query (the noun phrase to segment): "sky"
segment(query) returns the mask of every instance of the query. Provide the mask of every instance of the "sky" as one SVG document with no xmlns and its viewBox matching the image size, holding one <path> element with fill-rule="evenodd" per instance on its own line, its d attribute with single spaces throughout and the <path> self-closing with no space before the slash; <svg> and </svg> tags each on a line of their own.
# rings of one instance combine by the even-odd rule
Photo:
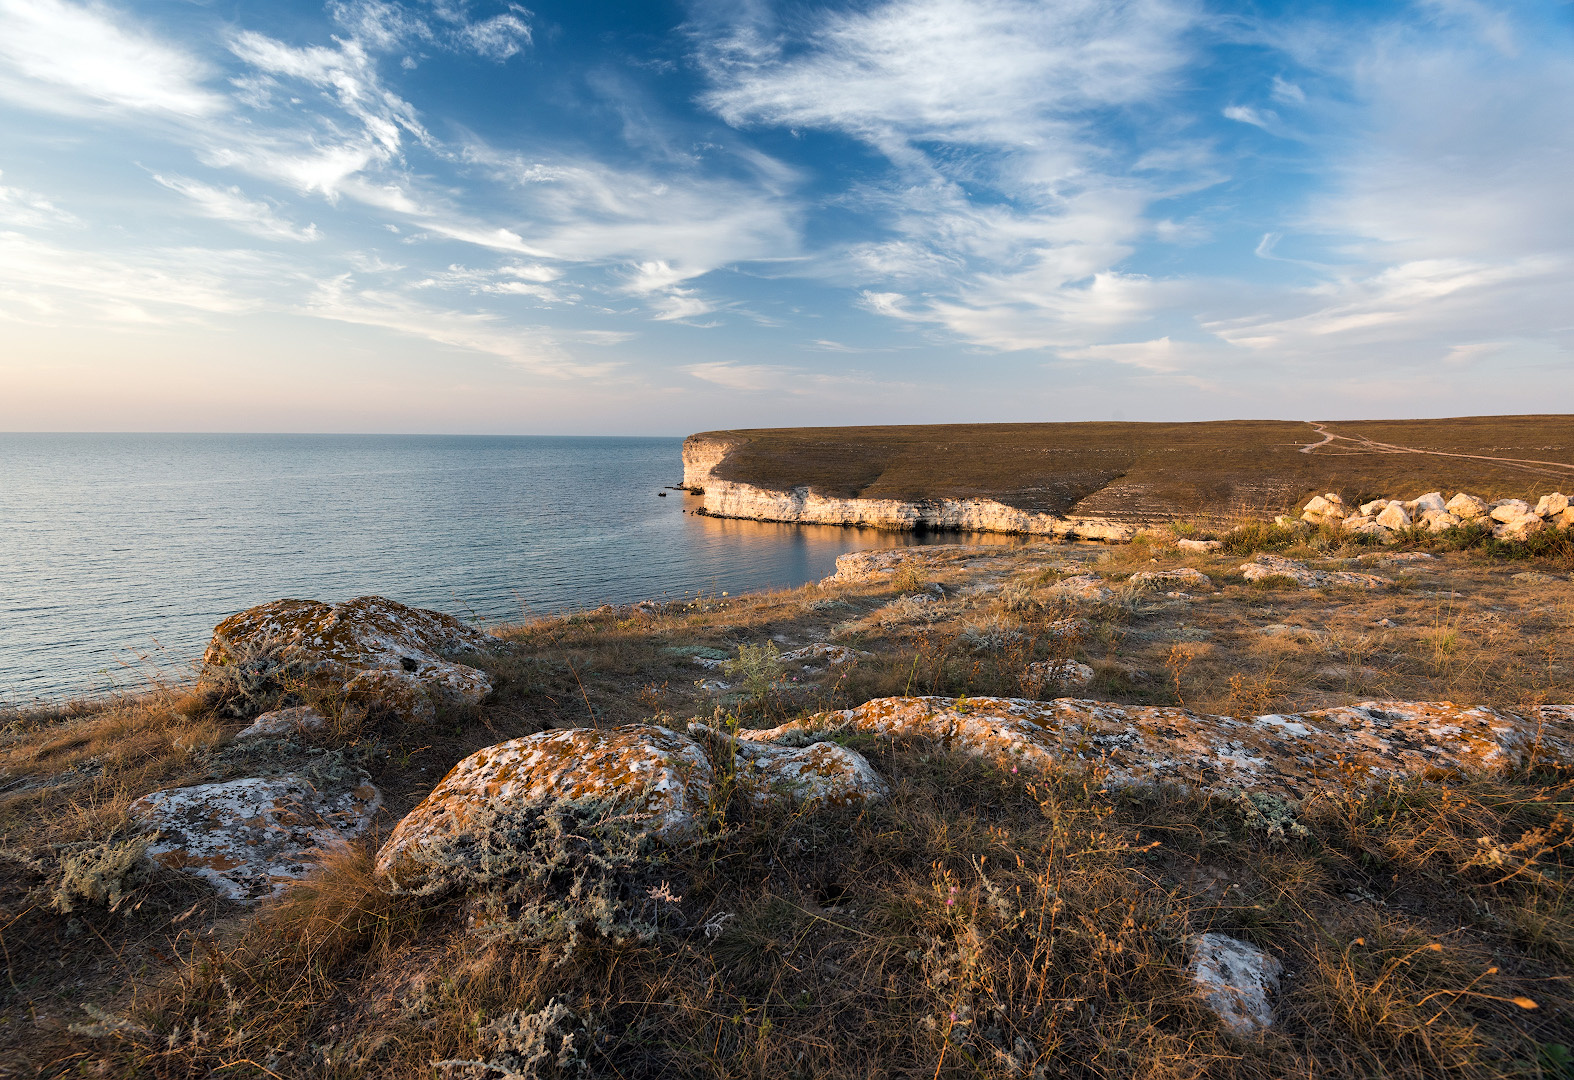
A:
<svg viewBox="0 0 1574 1080">
<path fill-rule="evenodd" d="M 870 0 L 866 2 L 482 0 L 0 0 L 0 430 L 661 434 L 753 426 L 1014 421 L 1379 418 L 1574 411 L 1574 2 L 1242 3 L 1177 0 Z"/>
</svg>

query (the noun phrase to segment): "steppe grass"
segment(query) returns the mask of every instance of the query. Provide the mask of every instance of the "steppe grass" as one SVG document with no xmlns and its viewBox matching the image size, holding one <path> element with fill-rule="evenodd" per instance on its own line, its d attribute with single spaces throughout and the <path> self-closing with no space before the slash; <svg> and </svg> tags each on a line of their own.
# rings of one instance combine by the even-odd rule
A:
<svg viewBox="0 0 1574 1080">
<path fill-rule="evenodd" d="M 1557 550 L 1510 561 L 1491 547 L 1412 537 L 1439 558 L 1405 565 L 1358 563 L 1367 547 L 1303 536 L 1282 552 L 1392 575 L 1399 585 L 1385 591 L 1253 589 L 1240 576 L 1241 555 L 1187 555 L 1155 538 L 1121 548 L 1036 544 L 1012 553 L 919 555 L 894 579 L 557 615 L 499 629 L 499 647 L 478 659 L 498 688 L 484 708 L 411 728 L 318 700 L 336 721 L 281 754 L 338 754 L 371 773 L 389 804 L 384 824 L 309 880 L 257 910 L 230 905 L 182 875 L 120 863 L 134 835 L 125 807 L 146 790 L 248 774 L 263 752 L 229 744 L 240 724 L 200 685 L 9 716 L 0 748 L 0 944 L 6 960 L 0 1057 L 15 1076 L 505 1076 L 487 1061 L 528 1076 L 718 1077 L 1349 1076 L 1551 1077 L 1566 1075 L 1571 1023 L 1570 778 L 1533 770 L 1499 780 L 1408 784 L 1292 808 L 1163 790 L 1106 790 L 1097 771 L 1032 778 L 1002 772 L 922 743 L 854 740 L 893 786 L 893 798 L 861 813 L 760 811 L 738 797 L 720 798 L 698 844 L 671 852 L 618 895 L 647 895 L 662 913 L 649 940 L 582 937 L 564 962 L 562 942 L 476 935 L 474 905 L 463 896 L 391 897 L 370 873 L 379 838 L 456 761 L 481 746 L 551 727 L 699 718 L 756 727 L 889 694 L 1020 695 L 1032 661 L 1077 658 L 1097 672 L 1084 696 L 1248 715 L 1390 697 L 1501 706 L 1574 701 L 1574 585 L 1514 577 L 1527 569 L 1568 580 Z M 1286 963 L 1276 1027 L 1262 1040 L 1233 1039 L 1195 1002 L 1185 978 L 1187 938 L 1210 928 L 1255 941 Z M 1216 587 L 1187 601 L 1124 585 L 1132 571 L 1180 566 L 1202 570 Z M 869 655 L 816 674 L 767 661 L 814 640 L 833 640 Z M 1053 585 L 1079 572 L 1099 575 L 1115 592 L 1103 603 L 1068 600 Z M 735 661 L 732 690 L 697 685 L 728 673 L 695 665 L 694 655 Z"/>
</svg>

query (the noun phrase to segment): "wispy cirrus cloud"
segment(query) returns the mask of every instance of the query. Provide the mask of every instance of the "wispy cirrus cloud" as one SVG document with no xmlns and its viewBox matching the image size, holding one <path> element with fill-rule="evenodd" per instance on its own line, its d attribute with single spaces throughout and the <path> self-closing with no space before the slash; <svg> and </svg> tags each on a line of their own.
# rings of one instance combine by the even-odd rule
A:
<svg viewBox="0 0 1574 1080">
<path fill-rule="evenodd" d="M 181 176 L 166 176 L 156 173 L 152 176 L 157 183 L 186 197 L 203 216 L 228 223 L 241 230 L 265 239 L 309 242 L 319 240 L 321 235 L 315 224 L 300 227 L 281 217 L 269 203 L 247 197 L 238 186 L 219 187 Z"/>
</svg>

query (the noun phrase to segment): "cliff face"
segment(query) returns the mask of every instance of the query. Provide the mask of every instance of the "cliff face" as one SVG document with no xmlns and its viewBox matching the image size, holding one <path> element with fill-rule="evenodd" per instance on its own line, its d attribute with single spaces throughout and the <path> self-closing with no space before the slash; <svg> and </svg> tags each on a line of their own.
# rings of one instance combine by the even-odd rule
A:
<svg viewBox="0 0 1574 1080">
<path fill-rule="evenodd" d="M 825 497 L 799 486 L 782 492 L 715 478 L 714 471 L 738 443 L 714 436 L 690 436 L 683 445 L 684 486 L 704 495 L 704 513 L 719 517 L 793 523 L 848 525 L 905 530 L 945 529 L 1125 541 L 1135 533 L 1135 526 L 1103 519 L 1064 517 L 1017 509 L 990 499 L 936 499 L 915 501 Z"/>
<path fill-rule="evenodd" d="M 683 486 L 695 491 L 702 491 L 711 479 L 712 470 L 719 465 L 729 452 L 738 444 L 732 440 L 704 435 L 693 435 L 685 440 L 682 453 L 684 470 Z"/>
</svg>

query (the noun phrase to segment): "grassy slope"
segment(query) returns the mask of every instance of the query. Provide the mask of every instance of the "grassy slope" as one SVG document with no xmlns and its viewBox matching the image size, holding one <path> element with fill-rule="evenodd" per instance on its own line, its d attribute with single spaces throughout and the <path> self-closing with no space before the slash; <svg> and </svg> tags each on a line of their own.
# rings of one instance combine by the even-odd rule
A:
<svg viewBox="0 0 1574 1080">
<path fill-rule="evenodd" d="M 1567 777 L 1532 772 L 1498 781 L 1404 786 L 1303 809 L 1310 836 L 1281 843 L 1252 831 L 1235 803 L 1165 791 L 1103 792 L 1096 771 L 1030 780 L 899 741 L 860 746 L 895 788 L 890 802 L 861 814 L 756 812 L 740 797 L 719 800 L 705 841 L 640 870 L 635 893 L 667 885 L 656 938 L 616 945 L 592 937 L 560 965 L 561 945 L 478 940 L 461 897 L 389 898 L 367 873 L 375 836 L 260 913 L 233 907 L 171 872 L 135 884 L 116 912 L 86 901 L 65 914 L 48 903 L 62 861 L 76 846 L 126 835 L 125 804 L 149 789 L 241 774 L 265 764 L 228 745 L 238 726 L 201 693 L 175 690 L 11 719 L 0 748 L 0 934 L 8 970 L 0 991 L 0 1067 L 7 1075 L 430 1077 L 434 1060 L 495 1055 L 494 1019 L 561 999 L 596 1077 L 1428 1076 L 1557 1077 L 1558 1046 L 1574 1043 L 1574 924 Z M 1574 699 L 1574 554 L 1567 544 L 1509 563 L 1469 550 L 1405 572 L 1390 593 L 1297 592 L 1244 584 L 1235 556 L 1189 557 L 1148 541 L 1121 548 L 1036 544 L 1011 552 L 925 551 L 897 580 L 679 603 L 654 616 L 610 608 L 505 629 L 487 665 L 501 689 L 483 709 L 413 729 L 343 715 L 312 742 L 367 767 L 389 800 L 387 828 L 468 751 L 545 727 L 707 715 L 719 704 L 752 726 L 896 692 L 1019 694 L 1028 661 L 1071 654 L 1096 668 L 1089 697 L 1237 712 L 1297 709 L 1387 696 L 1517 705 Z M 1185 937 L 1209 928 L 1252 939 L 1283 959 L 1288 971 L 1274 1033 L 1261 1043 L 1232 1040 L 1187 993 Z M 873 652 L 872 658 L 747 700 L 717 700 L 695 686 L 694 647 L 729 649 L 775 635 L 798 643 L 831 637 Z M 1075 612 L 1043 591 L 1062 576 L 1088 568 L 1115 581 L 1153 561 L 1202 569 L 1222 588 L 1192 604 L 1139 593 Z M 1044 628 L 1073 612 L 1090 620 L 1081 639 L 1054 638 Z M 1326 534 L 1291 555 L 1357 555 Z M 948 597 L 922 606 L 892 601 L 934 582 Z M 1563 583 L 1516 579 L 1527 569 L 1557 574 Z"/>
<path fill-rule="evenodd" d="M 1362 450 L 1344 439 L 1307 455 L 1298 449 L 1321 438 L 1308 423 L 1289 422 L 977 424 L 885 427 L 768 429 L 708 432 L 743 442 L 716 472 L 720 477 L 778 490 L 804 484 L 824 495 L 867 498 L 988 497 L 1025 509 L 1122 517 L 1155 518 L 1286 508 L 1313 494 L 1335 489 L 1350 499 L 1383 496 L 1412 497 L 1429 489 L 1464 490 L 1487 497 L 1520 496 L 1569 487 L 1574 479 L 1574 417 L 1546 415 L 1406 421 L 1337 422 L 1326 426 L 1336 433 L 1429 450 L 1568 462 L 1566 470 L 1547 472 L 1466 459 Z"/>
</svg>

